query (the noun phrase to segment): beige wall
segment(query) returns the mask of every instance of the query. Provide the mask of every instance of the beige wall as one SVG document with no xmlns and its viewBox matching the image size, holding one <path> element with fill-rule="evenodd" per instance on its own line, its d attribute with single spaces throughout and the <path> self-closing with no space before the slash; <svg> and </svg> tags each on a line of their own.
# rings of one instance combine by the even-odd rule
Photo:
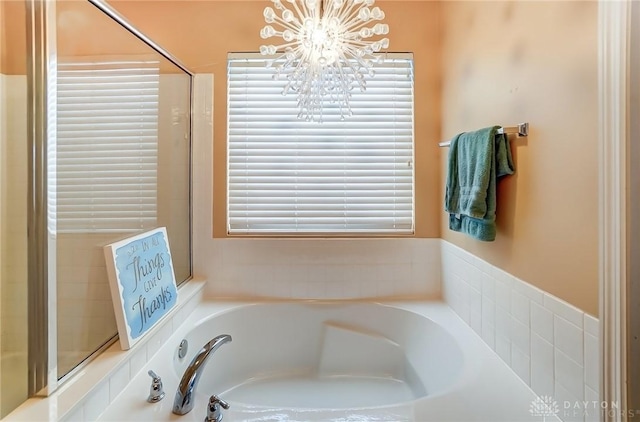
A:
<svg viewBox="0 0 640 422">
<path fill-rule="evenodd" d="M 226 237 L 226 61 L 228 52 L 256 51 L 265 42 L 259 38 L 259 31 L 265 25 L 262 14 L 263 8 L 269 4 L 264 1 L 167 1 L 155 2 L 151 8 L 147 2 L 118 0 L 109 2 L 138 28 L 181 60 L 194 72 L 214 74 L 214 201 L 213 221 L 215 237 Z M 440 4 L 436 2 L 392 1 L 377 1 L 378 5 L 386 12 L 390 33 L 391 51 L 413 52 L 415 61 L 416 236 L 421 237 L 439 237 L 439 226 L 440 202 L 435 200 L 439 194 L 438 151 L 437 144 L 440 134 Z"/>
<path fill-rule="evenodd" d="M 443 5 L 443 76 L 442 121 L 444 138 L 459 132 L 495 124 L 511 125 L 528 120 L 532 134 L 526 139 L 515 139 L 512 144 L 517 170 L 515 175 L 499 182 L 497 215 L 498 231 L 496 242 L 483 243 L 448 230 L 446 214 L 441 211 L 442 237 L 487 261 L 593 315 L 598 315 L 598 191 L 597 2 L 451 2 Z M 440 151 L 443 185 L 445 178 L 447 149 Z"/>
</svg>

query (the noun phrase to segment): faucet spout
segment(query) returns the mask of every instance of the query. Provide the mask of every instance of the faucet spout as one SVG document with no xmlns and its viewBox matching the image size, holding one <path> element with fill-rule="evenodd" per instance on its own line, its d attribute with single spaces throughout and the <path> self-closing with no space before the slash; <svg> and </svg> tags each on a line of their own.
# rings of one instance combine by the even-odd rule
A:
<svg viewBox="0 0 640 422">
<path fill-rule="evenodd" d="M 195 391 L 206 362 L 211 354 L 224 344 L 233 340 L 230 335 L 225 334 L 216 337 L 203 346 L 203 347 L 197 354 L 186 369 L 179 384 L 174 401 L 173 409 L 173 413 L 179 415 L 183 415 L 191 411 L 194 406 Z"/>
</svg>

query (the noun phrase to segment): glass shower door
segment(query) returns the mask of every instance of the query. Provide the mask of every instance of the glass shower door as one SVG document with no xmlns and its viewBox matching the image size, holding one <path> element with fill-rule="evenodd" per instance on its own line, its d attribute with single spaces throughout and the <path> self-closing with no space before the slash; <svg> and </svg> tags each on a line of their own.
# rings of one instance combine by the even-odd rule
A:
<svg viewBox="0 0 640 422">
<path fill-rule="evenodd" d="M 56 116 L 48 122 L 52 132 L 48 138 L 49 164 L 54 170 L 48 175 L 49 231 L 56 234 L 49 244 L 49 254 L 56 257 L 48 279 L 56 285 L 57 377 L 61 379 L 75 370 L 96 351 L 112 342 L 117 330 L 103 250 L 103 246 L 157 227 L 167 227 L 176 279 L 179 283 L 191 277 L 190 240 L 190 110 L 191 76 L 129 31 L 89 1 L 57 1 L 55 5 L 55 40 L 51 40 L 50 51 L 55 51 L 55 66 L 49 66 L 49 88 L 55 87 L 55 100 L 50 98 L 49 114 Z"/>
</svg>

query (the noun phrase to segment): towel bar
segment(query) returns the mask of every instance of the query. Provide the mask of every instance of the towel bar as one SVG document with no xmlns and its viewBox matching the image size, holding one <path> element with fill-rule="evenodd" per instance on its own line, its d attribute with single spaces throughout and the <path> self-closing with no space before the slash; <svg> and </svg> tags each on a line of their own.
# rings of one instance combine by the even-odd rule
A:
<svg viewBox="0 0 640 422">
<path fill-rule="evenodd" d="M 498 133 L 512 134 L 516 134 L 520 137 L 524 137 L 528 136 L 529 123 L 521 123 L 516 126 L 507 127 L 503 127 L 499 129 Z M 439 145 L 441 147 L 449 147 L 451 142 L 452 141 L 446 141 L 444 142 L 440 142 Z"/>
</svg>

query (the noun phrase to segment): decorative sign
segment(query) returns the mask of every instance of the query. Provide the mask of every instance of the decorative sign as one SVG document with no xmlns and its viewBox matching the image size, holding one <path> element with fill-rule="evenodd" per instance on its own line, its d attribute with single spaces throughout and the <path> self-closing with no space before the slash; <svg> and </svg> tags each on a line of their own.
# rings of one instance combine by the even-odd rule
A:
<svg viewBox="0 0 640 422">
<path fill-rule="evenodd" d="M 162 227 L 130 238 L 107 245 L 104 249 L 113 302 L 121 345 L 124 350 L 131 348 L 148 331 L 170 311 L 177 302 L 177 291 L 172 261 L 169 249 L 166 228 Z"/>
</svg>

